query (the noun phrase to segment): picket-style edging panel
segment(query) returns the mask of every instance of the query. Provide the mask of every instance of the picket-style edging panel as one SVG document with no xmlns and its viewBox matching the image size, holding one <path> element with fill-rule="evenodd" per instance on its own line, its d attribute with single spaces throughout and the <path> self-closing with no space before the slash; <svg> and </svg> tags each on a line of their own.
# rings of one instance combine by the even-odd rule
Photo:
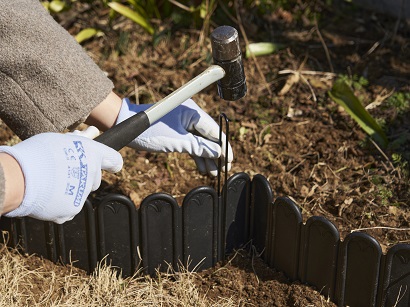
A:
<svg viewBox="0 0 410 307">
<path fill-rule="evenodd" d="M 251 222 L 250 237 L 252 241 L 252 244 L 258 252 L 263 253 L 262 258 L 266 260 L 266 255 L 265 251 L 269 248 L 269 239 L 267 241 L 268 231 L 271 221 L 271 216 L 270 212 L 273 199 L 273 193 L 270 185 L 264 176 L 258 174 L 253 177 L 251 187 Z"/>
<path fill-rule="evenodd" d="M 218 199 L 216 191 L 210 187 L 199 187 L 188 193 L 184 199 L 182 207 L 183 217 L 183 225 L 182 229 L 183 237 L 183 263 L 189 270 L 196 269 L 194 270 L 209 268 L 216 264 L 218 255 L 218 218 L 219 214 L 218 207 Z"/>
<path fill-rule="evenodd" d="M 302 282 L 314 285 L 319 289 L 324 296 L 329 297 L 332 301 L 334 298 L 334 292 L 336 280 L 337 266 L 337 260 L 340 236 L 335 226 L 330 221 L 323 217 L 319 216 L 312 216 L 307 220 L 306 224 L 302 226 L 301 253 L 300 264 L 300 271 L 299 275 Z"/>
<path fill-rule="evenodd" d="M 36 220 L 28 217 L 10 219 L 3 216 L 0 220 L 0 228 L 8 232 L 8 244 L 30 254 L 34 253 L 56 262 L 70 263 L 91 273 L 99 262 L 104 261 L 119 269 L 123 276 L 129 276 L 140 270 L 148 274 L 154 274 L 158 267 L 164 271 L 170 264 L 176 271 L 181 264 L 190 269 L 200 270 L 214 266 L 217 261 L 223 260 L 236 249 L 251 243 L 262 256 L 269 266 L 281 271 L 292 280 L 299 280 L 314 287 L 340 306 L 406 307 L 410 305 L 410 244 L 399 244 L 390 248 L 387 254 L 383 255 L 379 243 L 369 235 L 357 232 L 351 233 L 342 242 L 336 227 L 324 217 L 310 217 L 303 225 L 301 211 L 289 197 L 278 197 L 275 201 L 268 179 L 258 174 L 251 180 L 246 173 L 237 173 L 227 180 L 220 192 L 211 187 L 199 187 L 187 193 L 180 207 L 172 196 L 162 193 L 151 194 L 137 207 L 127 196 L 112 194 L 92 200 L 87 200 L 82 211 L 72 220 L 60 225 Z"/>
<path fill-rule="evenodd" d="M 300 242 L 300 229 L 302 222 L 302 217 L 299 208 L 288 198 L 280 197 L 276 199 L 273 205 L 273 213 L 271 230 L 269 239 L 270 243 L 266 245 L 270 246 L 270 248 L 267 252 L 267 260 L 269 265 L 281 271 L 286 272 L 287 277 L 293 280 L 297 280 L 298 278 L 299 252 Z"/>
<path fill-rule="evenodd" d="M 390 248 L 385 257 L 385 263 L 383 275 L 383 279 L 381 283 L 380 294 L 380 298 L 381 306 L 385 306 L 408 307 L 410 304 L 410 244 L 398 244 Z"/>
<path fill-rule="evenodd" d="M 372 237 L 366 233 L 354 232 L 346 236 L 341 245 L 340 252 L 339 273 L 336 291 L 337 302 L 341 306 L 376 306 L 376 302 L 382 251 L 378 242 Z"/>
<path fill-rule="evenodd" d="M 171 264 L 173 268 L 178 268 L 178 263 L 181 253 L 180 243 L 181 239 L 180 228 L 181 230 L 181 211 L 175 199 L 171 195 L 159 193 L 151 195 L 144 200 L 140 207 L 142 238 L 142 263 L 146 273 L 153 275 L 157 267 L 162 271 L 166 271 Z"/>
<path fill-rule="evenodd" d="M 91 273 L 97 265 L 98 258 L 95 215 L 93 207 L 89 199 L 87 199 L 81 212 L 74 217 L 72 221 L 60 225 L 56 225 L 57 238 L 56 242 L 58 250 L 59 260 L 64 264 L 68 264 L 75 260 L 75 266 Z"/>
<path fill-rule="evenodd" d="M 238 173 L 230 177 L 225 186 L 222 195 L 222 197 L 227 190 L 227 202 L 225 205 L 222 198 L 220 201 L 221 205 L 221 220 L 223 220 L 221 231 L 221 256 L 219 260 L 225 259 L 225 254 L 229 255 L 236 249 L 244 245 L 249 240 L 249 221 L 251 193 L 251 178 L 245 173 Z"/>
<path fill-rule="evenodd" d="M 18 245 L 25 253 L 30 254 L 37 254 L 42 256 L 54 262 L 58 261 L 57 260 L 57 250 L 55 241 L 54 236 L 54 224 L 50 222 L 45 222 L 28 217 L 21 219 L 15 219 L 14 227 L 17 232 L 17 239 Z"/>
</svg>

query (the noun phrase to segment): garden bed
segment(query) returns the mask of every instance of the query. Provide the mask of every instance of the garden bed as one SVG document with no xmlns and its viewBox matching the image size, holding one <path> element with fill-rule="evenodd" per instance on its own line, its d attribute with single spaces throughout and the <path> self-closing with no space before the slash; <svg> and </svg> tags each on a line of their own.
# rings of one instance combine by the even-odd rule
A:
<svg viewBox="0 0 410 307">
<path fill-rule="evenodd" d="M 275 197 L 289 195 L 301 209 L 305 221 L 312 216 L 322 216 L 333 222 L 343 238 L 353 231 L 365 232 L 373 236 L 381 245 L 384 253 L 397 243 L 410 243 L 410 223 L 408 161 L 410 149 L 409 109 L 405 107 L 407 98 L 395 105 L 390 101 L 396 92 L 409 93 L 410 57 L 409 24 L 348 6 L 341 10 L 321 8 L 321 18 L 316 28 L 314 21 L 304 18 L 296 19 L 297 9 L 302 10 L 303 6 L 288 11 L 280 9 L 259 17 L 251 10 L 241 12 L 244 29 L 250 42 L 271 41 L 282 44 L 283 48 L 270 55 L 244 61 L 249 91 L 245 98 L 236 102 L 221 102 L 212 86 L 192 98 L 216 120 L 222 111 L 231 119 L 230 139 L 235 156 L 231 173 L 244 172 L 252 176 L 260 174 L 268 179 Z M 161 25 L 164 35 L 157 38 L 154 48 L 151 37 L 130 21 L 121 18 L 116 21 L 115 30 L 106 32 L 104 36 L 86 42 L 83 46 L 114 82 L 118 93 L 140 103 L 157 101 L 185 83 L 208 67 L 210 47 L 206 42 L 199 44 L 200 31 L 181 29 L 172 32 L 172 23 Z M 257 270 L 249 270 L 255 262 L 244 256 L 228 264 L 199 274 L 199 285 L 204 294 L 213 298 L 234 297 L 244 305 L 248 303 L 277 306 L 296 305 L 332 306 L 318 292 L 297 282 L 290 282 L 280 274 L 258 262 Z M 121 151 L 125 163 L 121 174 L 104 174 L 102 187 L 93 196 L 114 192 L 124 194 L 137 204 L 150 194 L 157 192 L 170 193 L 180 204 L 189 191 L 198 186 L 216 186 L 216 180 L 199 174 L 189 156 L 181 154 L 158 154 L 139 152 L 126 148 Z M 372 143 L 361 129 L 327 94 L 337 77 L 347 78 L 356 87 L 356 93 L 366 105 L 378 102 L 369 112 L 383 121 L 391 145 L 383 152 Z M 57 17 L 73 35 L 87 26 L 107 27 L 105 15 L 97 16 L 93 10 L 78 4 L 72 10 Z M 1 141 L 12 142 L 16 139 L 7 127 L 2 126 Z M 220 279 L 232 281 L 224 286 Z"/>
</svg>

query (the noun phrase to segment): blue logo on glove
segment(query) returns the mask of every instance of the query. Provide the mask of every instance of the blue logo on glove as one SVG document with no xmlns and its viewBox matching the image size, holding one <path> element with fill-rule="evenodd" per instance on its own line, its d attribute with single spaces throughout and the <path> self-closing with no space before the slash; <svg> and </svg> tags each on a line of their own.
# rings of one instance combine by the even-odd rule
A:
<svg viewBox="0 0 410 307">
<path fill-rule="evenodd" d="M 85 191 L 87 179 L 88 171 L 88 167 L 85 153 L 84 148 L 81 141 L 73 141 L 74 144 L 77 151 L 79 155 L 79 184 L 76 196 L 74 202 L 74 206 L 78 206 L 81 205 L 81 201 L 83 197 Z"/>
</svg>

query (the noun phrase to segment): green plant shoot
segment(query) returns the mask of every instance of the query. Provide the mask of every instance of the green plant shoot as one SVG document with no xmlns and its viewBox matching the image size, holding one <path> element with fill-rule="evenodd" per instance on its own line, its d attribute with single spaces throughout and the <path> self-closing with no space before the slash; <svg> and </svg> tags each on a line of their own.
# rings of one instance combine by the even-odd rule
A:
<svg viewBox="0 0 410 307">
<path fill-rule="evenodd" d="M 271 54 L 283 48 L 283 46 L 284 45 L 267 42 L 259 42 L 257 43 L 253 43 L 249 44 L 246 48 L 246 58 L 247 58 L 251 57 L 252 53 L 254 56 L 259 56 Z"/>
<path fill-rule="evenodd" d="M 381 147 L 385 148 L 388 143 L 385 133 L 375 120 L 367 111 L 363 106 L 358 98 L 354 94 L 350 87 L 349 87 L 345 81 L 341 80 L 337 80 L 334 84 L 332 90 L 328 92 L 329 96 L 337 103 L 342 106 L 349 115 L 359 124 L 361 128 L 377 142 Z"/>
<path fill-rule="evenodd" d="M 55 13 L 59 13 L 68 8 L 68 6 L 64 1 L 58 0 L 54 0 L 50 1 L 42 1 L 41 3 L 45 9 L 46 8 L 49 12 Z"/>
<path fill-rule="evenodd" d="M 154 34 L 154 29 L 148 21 L 147 19 L 142 16 L 136 11 L 133 10 L 126 6 L 116 2 L 111 2 L 107 4 L 110 8 L 124 16 L 130 19 L 141 26 L 150 34 Z"/>
<path fill-rule="evenodd" d="M 93 28 L 88 28 L 81 30 L 75 37 L 76 41 L 79 43 L 81 43 L 95 36 L 99 36 L 103 35 L 103 32 L 97 29 Z"/>
</svg>

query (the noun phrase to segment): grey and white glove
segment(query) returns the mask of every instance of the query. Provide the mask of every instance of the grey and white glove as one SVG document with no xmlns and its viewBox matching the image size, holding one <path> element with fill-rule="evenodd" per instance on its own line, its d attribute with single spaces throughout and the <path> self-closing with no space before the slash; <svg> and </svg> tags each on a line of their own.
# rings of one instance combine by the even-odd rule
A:
<svg viewBox="0 0 410 307">
<path fill-rule="evenodd" d="M 218 145 L 219 135 L 219 125 L 191 99 L 189 99 L 163 117 L 152 125 L 145 131 L 127 146 L 139 150 L 154 152 L 171 152 L 188 153 L 194 160 L 198 168 L 199 172 L 203 174 L 208 173 L 213 176 L 217 176 L 217 159 L 221 156 L 224 162 L 226 157 L 227 158 L 228 172 L 231 167 L 231 163 L 233 159 L 233 152 L 230 144 L 225 144 L 225 135 L 222 136 L 222 146 Z M 127 99 L 123 99 L 122 106 L 116 124 L 121 122 L 141 111 L 147 110 L 153 104 L 145 104 L 139 105 L 133 104 Z M 228 157 L 225 156 L 225 146 L 228 146 Z"/>
<path fill-rule="evenodd" d="M 114 149 L 83 136 L 70 133 L 66 134 L 52 133 L 41 133 L 13 146 L 0 146 L 0 152 L 4 152 L 14 157 L 20 165 L 25 179 L 25 192 L 23 200 L 19 207 L 4 215 L 10 217 L 19 217 L 28 216 L 42 220 L 55 222 L 60 224 L 72 219 L 82 208 L 90 192 L 96 190 L 101 184 L 102 170 L 117 172 L 122 169 L 123 161 L 122 156 Z"/>
</svg>

